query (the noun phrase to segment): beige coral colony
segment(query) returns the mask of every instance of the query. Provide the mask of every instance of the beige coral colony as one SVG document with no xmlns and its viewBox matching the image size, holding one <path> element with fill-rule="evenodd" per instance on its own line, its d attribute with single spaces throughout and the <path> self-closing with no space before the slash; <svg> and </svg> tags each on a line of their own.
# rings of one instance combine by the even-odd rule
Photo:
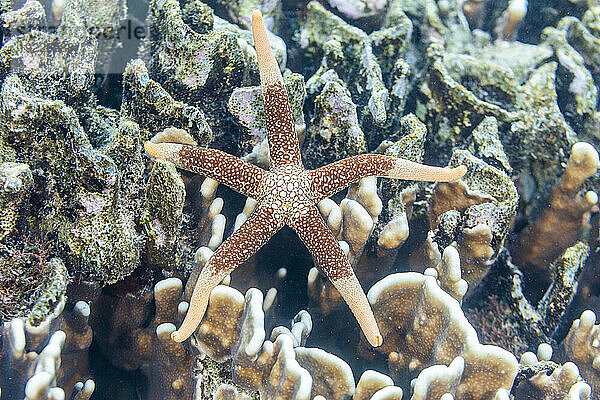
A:
<svg viewBox="0 0 600 400">
<path fill-rule="evenodd" d="M 597 201 L 600 188 L 600 0 L 577 0 L 0 0 L 0 400 L 246 400 L 600 400 L 600 212 Z"/>
</svg>

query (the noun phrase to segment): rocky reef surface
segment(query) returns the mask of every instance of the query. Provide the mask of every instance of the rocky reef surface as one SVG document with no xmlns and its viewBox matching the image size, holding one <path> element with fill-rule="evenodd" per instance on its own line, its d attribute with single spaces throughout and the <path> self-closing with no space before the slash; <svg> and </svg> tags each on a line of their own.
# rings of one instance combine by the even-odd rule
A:
<svg viewBox="0 0 600 400">
<path fill-rule="evenodd" d="M 297 399 L 412 400 L 600 399 L 600 213 L 598 208 L 600 128 L 600 2 L 593 0 L 325 0 L 321 1 L 237 0 L 6 0 L 0 1 L 0 319 L 0 399 Z M 384 339 L 382 347 L 371 348 L 335 288 L 324 277 L 292 230 L 284 230 L 213 290 L 206 315 L 190 340 L 175 344 L 170 335 L 183 320 L 197 275 L 220 244 L 252 214 L 257 204 L 209 178 L 178 170 L 170 163 L 149 158 L 142 144 L 156 135 L 185 137 L 189 143 L 223 150 L 263 168 L 270 167 L 264 109 L 249 17 L 254 9 L 262 11 L 274 54 L 282 70 L 305 166 L 312 169 L 355 154 L 378 153 L 439 166 L 467 166 L 467 174 L 458 181 L 440 184 L 369 178 L 318 204 L 321 214 L 346 253 L 365 291 Z"/>
</svg>

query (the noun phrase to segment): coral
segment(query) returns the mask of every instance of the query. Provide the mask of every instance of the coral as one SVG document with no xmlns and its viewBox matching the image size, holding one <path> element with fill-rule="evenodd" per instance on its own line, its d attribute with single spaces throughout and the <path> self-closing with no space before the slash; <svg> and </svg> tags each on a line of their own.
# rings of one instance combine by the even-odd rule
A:
<svg viewBox="0 0 600 400">
<path fill-rule="evenodd" d="M 153 0 L 145 2 L 118 0 L 0 0 L 0 20 L 3 36 L 0 57 L 0 307 L 4 326 L 0 333 L 0 384 L 4 398 L 103 398 L 124 390 L 148 399 L 402 399 L 598 399 L 598 260 L 598 191 L 600 8 L 597 0 L 558 1 L 522 0 L 332 0 L 307 2 L 271 0 Z M 340 295 L 297 242 L 271 243 L 212 291 L 207 312 L 191 341 L 175 344 L 170 337 L 182 320 L 203 267 L 260 207 L 255 199 L 243 199 L 213 179 L 179 172 L 169 163 L 149 160 L 142 143 L 178 142 L 225 151 L 267 171 L 271 164 L 258 64 L 249 18 L 254 8 L 263 12 L 268 36 L 290 100 L 292 123 L 306 165 L 317 167 L 351 155 L 387 156 L 438 165 L 468 164 L 469 172 L 461 181 L 439 185 L 371 178 L 359 180 L 346 192 L 318 201 L 317 208 L 365 289 L 375 282 L 369 296 L 385 340 L 379 351 L 367 345 Z M 130 28 L 143 33 L 144 39 L 123 36 Z M 572 319 L 588 308 L 568 331 Z"/>
<path fill-rule="evenodd" d="M 31 95 L 43 97 L 54 100 L 64 100 L 67 104 L 72 105 L 87 101 L 90 95 L 93 82 L 94 62 L 97 55 L 96 43 L 94 39 L 84 28 L 81 21 L 85 14 L 79 14 L 72 10 L 65 14 L 62 25 L 57 29 L 56 34 L 35 30 L 25 34 L 16 36 L 5 45 L 0 53 L 0 73 L 4 79 L 11 73 L 18 74 L 21 81 Z M 78 2 L 74 0 L 73 4 L 74 8 Z"/>
<path fill-rule="evenodd" d="M 425 275 L 429 275 L 435 277 L 440 287 L 447 293 L 460 303 L 468 288 L 467 282 L 461 278 L 460 255 L 454 246 L 449 246 L 444 249 L 440 259 L 435 267 L 426 269 L 424 272 Z M 431 252 L 437 256 L 439 253 L 435 252 Z"/>
<path fill-rule="evenodd" d="M 236 120 L 244 129 L 246 138 L 240 138 L 240 148 L 247 152 L 259 145 L 266 139 L 267 135 L 262 94 L 258 86 L 235 88 L 229 99 L 227 104 L 229 112 L 234 116 Z M 305 92 L 304 87 L 304 81 L 302 76 L 298 74 L 287 74 L 283 77 L 289 98 L 296 131 L 301 142 L 303 139 L 306 127 L 302 110 Z M 256 162 L 262 167 L 269 168 L 268 156 L 265 163 Z"/>
<path fill-rule="evenodd" d="M 331 7 L 334 7 L 345 16 L 352 19 L 358 19 L 372 16 L 382 12 L 386 8 L 388 1 L 386 0 L 352 0 L 348 1 L 332 0 L 327 1 Z"/>
<path fill-rule="evenodd" d="M 561 257 L 557 258 L 549 267 L 552 274 L 552 282 L 537 306 L 537 310 L 543 317 L 546 332 L 550 337 L 559 325 L 562 318 L 573 298 L 577 290 L 577 281 L 589 254 L 589 245 L 579 242 L 565 250 Z"/>
<path fill-rule="evenodd" d="M 328 398 L 347 398 L 353 395 L 355 399 L 401 399 L 402 389 L 394 386 L 390 378 L 373 371 L 364 373 L 356 387 L 350 368 L 343 360 L 318 348 L 293 347 L 302 344 L 310 330 L 310 316 L 305 312 L 299 313 L 290 330 L 279 327 L 274 329 L 270 340 L 265 340 L 263 301 L 262 292 L 250 288 L 245 297 L 235 289 L 225 286 L 218 286 L 212 293 L 206 316 L 197 331 L 198 347 L 204 354 L 225 364 L 216 364 L 206 358 L 200 362 L 202 366 L 198 375 L 203 383 L 197 387 L 196 398 L 202 393 L 235 398 L 246 398 L 242 387 L 258 390 L 263 398 L 275 397 L 305 399 L 321 396 Z M 182 288 L 180 280 L 171 278 L 158 283 L 154 291 L 157 302 L 157 316 L 145 331 L 149 335 L 153 335 L 152 327 L 162 321 L 157 327 L 153 346 L 153 375 L 157 382 L 172 382 L 164 388 L 183 388 L 189 384 L 190 356 L 181 346 L 165 339 L 163 345 L 161 337 L 167 338 L 175 327 L 167 321 L 177 317 L 177 313 L 185 309 L 186 302 L 177 307 Z M 470 388 L 469 382 L 477 382 L 485 376 L 478 357 L 490 357 L 487 362 L 501 363 L 501 359 L 509 354 L 491 346 L 476 351 L 481 345 L 474 345 L 472 337 L 455 350 L 442 346 L 451 352 L 462 351 L 467 367 L 459 378 L 457 399 L 466 391 L 476 397 L 477 390 Z M 513 368 L 509 357 L 505 362 L 506 373 L 510 375 Z M 232 362 L 230 378 L 226 378 L 227 371 L 223 366 Z M 173 347 L 172 352 L 165 355 L 162 351 L 163 346 Z M 435 358 L 446 359 L 440 347 Z M 423 373 L 419 378 L 423 383 L 426 375 L 432 373 L 433 369 Z M 169 371 L 171 378 L 167 379 L 158 371 Z M 448 302 L 452 301 L 447 295 L 437 293 Z M 487 374 L 492 374 L 493 367 L 489 367 Z M 475 355 L 485 349 L 481 356 Z M 475 334 L 466 333 L 467 338 Z"/>
<path fill-rule="evenodd" d="M 150 78 L 146 67 L 143 61 L 138 59 L 130 62 L 125 69 L 123 76 L 123 97 L 120 112 L 123 117 L 139 123 L 143 138 L 148 138 L 167 128 L 174 127 L 184 129 L 200 144 L 204 145 L 212 140 L 212 131 L 203 112 L 198 108 L 176 100 L 159 84 Z"/>
<path fill-rule="evenodd" d="M 473 154 L 495 167 L 502 170 L 508 174 L 512 173 L 512 169 L 499 136 L 498 120 L 491 116 L 486 116 L 472 132 L 473 141 L 468 148 Z"/>
<path fill-rule="evenodd" d="M 312 319 L 309 313 L 303 309 L 293 318 L 291 329 L 283 326 L 274 327 L 271 333 L 271 341 L 275 340 L 280 334 L 286 334 L 292 338 L 294 347 L 305 346 L 308 337 L 312 329 Z"/>
<path fill-rule="evenodd" d="M 42 269 L 43 278 L 38 280 L 34 295 L 28 301 L 36 300 L 30 306 L 30 313 L 27 317 L 27 322 L 34 326 L 38 326 L 41 322 L 49 317 L 60 302 L 64 301 L 64 297 L 69 279 L 68 274 L 62 262 L 59 258 L 53 258 L 46 263 L 45 267 L 45 271 Z"/>
<path fill-rule="evenodd" d="M 598 66 L 597 50 L 600 43 L 594 33 L 593 27 L 597 18 L 595 7 L 586 11 L 580 20 L 573 17 L 565 17 L 560 20 L 556 27 L 548 27 L 543 30 L 541 37 L 544 42 L 551 47 L 562 71 L 564 76 L 557 84 L 557 90 L 561 107 L 564 111 L 565 117 L 577 131 L 581 140 L 589 140 L 598 135 L 596 126 L 598 117 L 594 105 L 597 101 L 597 88 L 595 84 L 593 75 Z"/>
<path fill-rule="evenodd" d="M 590 386 L 580 380 L 579 372 L 577 367 L 574 363 L 568 362 L 554 370 L 551 375 L 547 375 L 546 371 L 540 372 L 528 380 L 534 389 L 532 395 L 537 398 L 546 400 L 561 399 L 577 399 L 586 400 L 590 398 L 591 391 Z M 518 391 L 523 395 L 527 395 L 522 391 Z"/>
<path fill-rule="evenodd" d="M 359 125 L 355 106 L 347 89 L 335 81 L 328 81 L 315 99 L 315 114 L 307 131 L 307 139 L 306 152 L 311 156 L 307 160 L 307 168 L 316 168 L 339 159 L 364 153 L 367 149 L 363 132 Z"/>
<path fill-rule="evenodd" d="M 413 382 L 413 393 L 412 400 L 440 399 L 447 393 L 454 395 L 459 387 L 464 370 L 465 364 L 465 360 L 460 356 L 453 359 L 451 363 L 447 366 L 443 365 L 436 365 L 423 369 L 418 376 Z"/>
<path fill-rule="evenodd" d="M 501 262 L 508 270 L 508 279 L 503 285 L 506 292 L 498 292 L 502 296 L 500 309 L 492 303 L 492 307 L 483 307 L 479 313 L 489 308 L 498 310 L 495 316 L 473 314 L 475 319 L 483 318 L 476 324 L 484 331 L 492 333 L 491 337 L 502 336 L 502 330 L 506 331 L 505 339 L 512 337 L 517 333 L 514 343 L 518 345 L 515 349 L 515 354 L 519 353 L 519 348 L 523 348 L 523 340 L 531 346 L 550 341 L 561 332 L 562 322 L 568 315 L 570 304 L 576 292 L 578 277 L 585 263 L 589 253 L 589 248 L 587 244 L 579 242 L 569 248 L 549 266 L 555 281 L 539 295 L 538 302 L 525 296 L 523 288 L 524 274 L 504 255 Z M 497 324 L 497 319 L 503 314 L 509 316 L 508 324 L 503 323 Z M 502 328 L 499 332 L 498 327 Z"/>
<path fill-rule="evenodd" d="M 226 327 L 217 326 L 219 330 L 226 330 L 227 334 L 221 337 L 231 337 L 235 340 L 229 340 L 214 342 L 216 349 L 212 347 L 205 339 L 203 349 L 209 353 L 220 354 L 233 359 L 233 381 L 237 384 L 257 390 L 261 393 L 261 398 L 273 398 L 308 399 L 310 394 L 312 380 L 308 372 L 300 367 L 296 360 L 291 337 L 285 334 L 277 336 L 274 343 L 270 341 L 264 341 L 265 334 L 264 327 L 264 314 L 262 310 L 262 292 L 252 289 L 247 292 L 243 308 L 243 312 L 237 313 L 238 317 L 233 319 L 227 318 L 229 322 Z M 232 305 L 241 294 L 235 290 L 224 287 L 226 291 L 221 296 L 223 305 Z M 207 325 L 202 325 L 197 329 L 208 333 L 209 329 Z M 214 313 L 211 302 L 206 317 Z M 224 354 L 226 350 L 230 351 L 229 355 Z"/>
<path fill-rule="evenodd" d="M 241 48 L 244 53 L 245 58 L 245 62 L 248 67 L 244 72 L 244 76 L 243 80 L 244 84 L 249 84 L 257 78 L 258 68 L 256 53 L 254 49 L 254 39 L 250 30 L 244 29 L 221 18 L 215 17 L 214 31 L 223 31 L 231 33 L 235 35 Z M 287 50 L 286 43 L 279 37 L 274 34 L 269 30 L 267 30 L 267 35 L 271 44 L 275 58 L 283 70 L 287 61 Z M 247 15 L 241 16 L 245 20 L 252 12 L 250 11 Z"/>
<path fill-rule="evenodd" d="M 195 0 L 183 4 L 182 13 L 182 20 L 194 31 L 200 33 L 206 33 L 212 29 L 215 22 L 215 16 L 212 8 L 200 1 Z"/>
<path fill-rule="evenodd" d="M 58 304 L 63 303 L 69 277 L 66 269 L 61 259 L 49 257 L 47 245 L 29 238 L 21 238 L 24 240 L 8 246 L 2 244 L 0 251 L 0 292 L 2 300 L 2 306 L 1 311 L 2 321 L 6 321 L 16 316 L 23 317 L 33 326 L 37 326 L 44 320 L 53 313 Z"/>
<path fill-rule="evenodd" d="M 519 26 L 526 14 L 528 4 L 527 0 L 510 0 L 506 9 L 503 13 L 501 18 L 497 21 L 495 30 L 499 37 L 504 40 L 514 40 Z"/>
<path fill-rule="evenodd" d="M 234 87 L 240 87 L 249 70 L 255 70 L 257 64 L 249 64 L 244 51 L 235 34 L 230 32 L 213 30 L 207 33 L 198 33 L 185 24 L 179 2 L 175 0 L 167 1 L 150 1 L 148 20 L 150 32 L 148 46 L 151 56 L 148 66 L 152 78 L 177 100 L 192 104 L 202 109 L 216 141 L 231 137 L 229 117 L 226 113 L 226 102 Z M 204 144 L 204 140 L 198 140 L 199 144 Z"/>
<path fill-rule="evenodd" d="M 171 323 L 165 322 L 176 318 L 177 305 L 182 293 L 182 284 L 180 280 L 175 278 L 170 278 L 155 284 L 154 294 L 156 309 L 155 321 L 149 326 L 156 327 L 152 335 L 151 344 L 152 349 L 150 364 L 154 367 L 150 368 L 151 393 L 153 398 L 172 399 L 190 399 L 193 391 L 192 378 L 194 358 L 182 345 L 171 340 L 171 333 L 177 328 Z"/>
<path fill-rule="evenodd" d="M 213 399 L 218 400 L 249 400 L 252 398 L 245 394 L 239 392 L 234 386 L 226 384 L 220 384 L 214 392 Z"/>
<path fill-rule="evenodd" d="M 241 71 L 244 67 L 242 60 L 241 51 L 233 35 L 223 32 L 214 32 L 207 34 L 200 34 L 193 31 L 183 22 L 179 4 L 175 0 L 165 2 L 152 2 L 149 12 L 150 21 L 154 25 L 152 31 L 153 36 L 152 40 L 156 47 L 152 49 L 154 55 L 151 63 L 153 75 L 162 76 L 161 83 L 168 89 L 179 85 L 192 92 L 201 88 L 210 88 L 216 91 L 225 90 L 238 86 Z M 171 43 L 175 46 L 168 47 L 165 42 Z"/>
<path fill-rule="evenodd" d="M 227 286 L 219 286 L 211 292 L 210 305 L 206 314 L 197 330 L 197 339 L 200 349 L 212 359 L 218 361 L 223 361 L 230 358 L 233 346 L 235 345 L 239 334 L 236 328 L 244 310 L 244 296 L 238 291 Z M 259 323 L 262 323 L 262 315 L 259 315 Z"/>
<path fill-rule="evenodd" d="M 173 323 L 179 320 L 178 305 L 181 300 L 183 289 L 182 281 L 177 278 L 169 278 L 158 282 L 151 291 L 146 287 L 136 288 L 135 296 L 132 292 L 121 293 L 119 297 L 112 295 L 100 294 L 94 302 L 92 309 L 92 316 L 95 322 L 101 317 L 105 319 L 101 325 L 94 323 L 93 327 L 98 343 L 112 363 L 126 369 L 133 370 L 141 367 L 152 383 L 147 390 L 150 397 L 169 399 L 192 398 L 193 388 L 192 370 L 194 365 L 194 357 L 180 345 L 170 340 L 170 333 L 175 330 Z M 118 326 L 119 330 L 114 329 Z"/>
<path fill-rule="evenodd" d="M 46 22 L 46 17 L 44 7 L 37 0 L 27 0 L 21 8 L 13 11 L 3 12 L 0 17 L 1 21 L 2 29 L 5 41 L 11 37 L 29 32 L 34 29 L 38 30 L 42 30 Z"/>
<path fill-rule="evenodd" d="M 408 226 L 408 220 L 412 213 L 412 205 L 416 196 L 417 186 L 412 182 L 382 179 L 378 189 L 381 194 L 384 206 L 374 231 L 374 236 L 377 240 L 378 256 L 386 255 L 391 258 L 394 254 L 391 250 L 396 249 L 402 245 L 409 235 Z M 415 162 L 423 162 L 424 144 L 427 132 L 424 124 L 412 114 L 408 114 L 401 119 L 401 139 L 391 144 L 385 150 L 386 155 L 405 158 Z"/>
<path fill-rule="evenodd" d="M 562 171 L 561 163 L 565 161 L 565 155 L 578 137 L 561 110 L 565 101 L 557 95 L 557 77 L 559 65 L 551 61 L 552 50 L 547 46 L 526 46 L 522 44 L 510 43 L 492 45 L 487 36 L 479 37 L 458 28 L 444 31 L 445 48 L 437 44 L 431 46 L 427 53 L 428 73 L 417 100 L 416 115 L 427 124 L 428 132 L 433 132 L 430 154 L 450 155 L 457 145 L 464 146 L 472 142 L 471 134 L 484 118 L 492 116 L 496 119 L 499 129 L 499 137 L 514 169 L 521 179 L 533 183 L 522 209 L 525 215 L 534 214 L 543 207 L 541 200 L 547 196 L 552 184 Z"/>
<path fill-rule="evenodd" d="M 250 16 L 254 10 L 258 10 L 262 13 L 267 29 L 272 31 L 281 17 L 281 4 L 280 0 L 271 1 L 249 0 L 241 0 L 233 2 L 225 0 L 211 0 L 207 3 L 219 9 L 225 9 L 228 14 L 232 16 L 233 22 L 247 29 L 251 29 L 251 21 Z"/>
<path fill-rule="evenodd" d="M 404 92 L 402 88 L 406 74 L 403 62 L 389 65 L 382 60 L 398 60 L 406 51 L 412 32 L 411 22 L 404 15 L 389 19 L 389 23 L 385 28 L 367 35 L 364 31 L 347 23 L 327 10 L 317 2 L 313 1 L 308 4 L 306 9 L 307 15 L 300 33 L 300 44 L 314 65 L 318 64 L 315 59 L 323 55 L 319 70 L 307 81 L 307 93 L 311 96 L 323 91 L 323 86 L 336 81 L 349 89 L 354 103 L 363 105 L 357 112 L 360 119 L 364 114 L 374 124 L 380 127 L 397 125 L 404 105 Z M 394 76 L 390 88 L 386 87 L 384 79 L 390 74 Z M 374 134 L 374 138 L 381 140 L 381 136 Z M 374 132 L 379 128 L 373 127 Z"/>
<path fill-rule="evenodd" d="M 341 237 L 349 246 L 349 259 L 351 264 L 356 265 L 365 245 L 371 234 L 381 212 L 382 208 L 382 203 L 377 192 L 377 177 L 367 177 L 360 180 L 357 184 L 350 187 L 346 196 L 340 203 L 340 207 L 342 215 L 342 224 Z"/>
<path fill-rule="evenodd" d="M 435 184 L 428 207 L 430 230 L 428 241 L 434 242 L 442 248 L 456 241 L 461 260 L 462 277 L 469 285 L 470 290 L 478 284 L 498 255 L 510 228 L 512 219 L 515 215 L 518 199 L 516 188 L 508 176 L 502 171 L 471 155 L 468 151 L 458 150 L 453 155 L 449 165 L 467 165 L 468 173 L 459 181 Z"/>
<path fill-rule="evenodd" d="M 434 278 L 411 272 L 389 275 L 374 285 L 367 295 L 375 314 L 384 339 L 383 345 L 377 350 L 388 356 L 389 369 L 395 377 L 402 375 L 406 369 L 413 371 L 437 364 L 450 364 L 458 355 L 464 359 L 465 366 L 456 390 L 455 398 L 490 398 L 500 389 L 510 389 L 517 372 L 517 361 L 513 355 L 499 347 L 480 344 L 474 330 L 464 316 L 457 302 L 437 286 Z"/>
<path fill-rule="evenodd" d="M 317 395 L 323 396 L 327 399 L 332 399 L 341 400 L 349 397 L 355 392 L 355 383 L 352 371 L 347 363 L 338 357 L 318 348 L 295 347 L 296 359 L 301 367 L 308 371 L 313 380 L 311 398 Z"/>
<path fill-rule="evenodd" d="M 28 322 L 24 323 L 22 319 L 16 318 L 4 323 L 0 336 L 3 342 L 3 346 L 0 352 L 0 362 L 3 366 L 3 374 L 0 374 L 0 387 L 4 388 L 4 395 L 12 398 L 39 399 L 65 398 L 65 391 L 56 384 L 71 385 L 73 399 L 88 400 L 94 391 L 94 380 L 88 380 L 84 383 L 74 381 L 86 373 L 86 365 L 74 361 L 72 357 L 79 357 L 78 352 L 86 352 L 91 343 L 91 330 L 87 327 L 84 341 L 76 332 L 86 325 L 87 320 L 83 321 L 78 317 L 86 313 L 85 306 L 81 306 L 66 315 L 61 315 L 65 304 L 63 298 L 52 312 L 37 326 L 33 326 Z M 78 326 L 76 321 L 84 322 Z M 58 330 L 62 326 L 65 330 Z"/>
<path fill-rule="evenodd" d="M 74 30 L 78 31 L 83 30 L 96 39 L 97 56 L 95 62 L 95 70 L 101 73 L 110 73 L 112 64 L 111 59 L 115 51 L 119 46 L 121 42 L 121 34 L 122 32 L 121 23 L 127 19 L 128 13 L 127 2 L 124 0 L 110 0 L 97 4 L 92 0 L 81 0 L 77 1 L 65 1 L 61 14 L 61 22 L 68 20 L 74 16 L 80 20 L 78 26 L 72 26 L 61 23 L 59 30 L 64 27 L 66 32 L 70 30 Z"/>
<path fill-rule="evenodd" d="M 513 388 L 513 392 L 517 398 L 537 398 L 549 400 L 554 399 L 580 399 L 585 400 L 590 398 L 591 390 L 590 386 L 582 380 L 577 367 L 573 362 L 567 362 L 561 366 L 549 360 L 553 357 L 553 349 L 548 343 L 543 343 L 538 346 L 537 353 L 527 352 L 522 355 L 520 361 L 520 371 Z"/>
<path fill-rule="evenodd" d="M 338 207 L 333 201 L 326 199 L 319 203 L 319 208 L 329 227 L 344 248 L 348 246 L 348 257 L 358 277 L 369 280 L 388 271 L 396 254 L 395 250 L 408 238 L 408 219 L 412 211 L 417 185 L 409 181 L 384 179 L 379 184 L 372 178 L 361 179 L 358 185 L 353 185 Z M 426 129 L 413 114 L 403 117 L 401 124 L 403 137 L 395 143 L 382 143 L 381 149 L 387 156 L 404 158 L 414 162 L 421 162 Z M 327 315 L 341 306 L 341 299 L 338 293 L 325 278 L 314 270 L 310 271 L 308 281 L 310 299 L 322 314 Z M 383 202 L 388 202 L 384 208 Z"/>
<path fill-rule="evenodd" d="M 158 265 L 165 268 L 172 268 L 180 263 L 181 249 L 178 242 L 183 216 L 183 209 L 185 197 L 185 189 L 183 181 L 173 165 L 161 160 L 157 160 L 150 171 L 147 182 L 146 199 L 146 210 L 143 217 L 148 239 L 148 262 L 153 265 Z"/>
<path fill-rule="evenodd" d="M 567 357 L 577 363 L 579 370 L 586 381 L 592 388 L 592 392 L 597 394 L 600 389 L 600 368 L 598 368 L 598 360 L 600 360 L 598 351 L 597 340 L 599 325 L 595 325 L 596 317 L 595 313 L 591 310 L 587 310 L 582 313 L 580 318 L 575 320 L 562 344 L 563 350 Z M 565 372 L 572 372 L 566 375 L 571 381 L 576 380 L 575 367 Z"/>
<path fill-rule="evenodd" d="M 394 390 L 393 396 L 390 396 L 390 400 L 395 398 L 400 399 L 402 398 L 402 391 L 399 387 L 395 387 L 392 379 L 388 376 L 373 370 L 366 370 L 361 376 L 357 384 L 353 399 L 356 400 L 361 400 L 376 399 L 375 395 L 377 394 L 383 398 L 387 398 L 387 396 L 381 396 L 387 391 Z"/>
<path fill-rule="evenodd" d="M 590 144 L 579 142 L 572 146 L 572 151 L 563 174 L 553 188 L 548 205 L 535 221 L 521 233 L 516 244 L 511 249 L 515 262 L 527 271 L 533 271 L 537 274 L 543 274 L 549 264 L 568 247 L 576 241 L 578 231 L 581 226 L 584 213 L 588 212 L 598 200 L 597 193 L 589 191 L 584 194 L 580 193 L 581 187 L 585 180 L 595 173 L 599 165 L 598 152 Z M 556 229 L 559 225 L 562 229 Z"/>
<path fill-rule="evenodd" d="M 129 273 L 138 265 L 140 252 L 139 235 L 134 229 L 132 214 L 123 207 L 122 192 L 127 190 L 118 179 L 119 171 L 114 161 L 100 151 L 93 149 L 85 131 L 78 120 L 78 109 L 67 104 L 76 105 L 84 97 L 89 97 L 95 50 L 88 34 L 78 34 L 73 38 L 70 28 L 77 24 L 77 16 L 72 12 L 64 16 L 61 28 L 56 35 L 34 31 L 31 35 L 21 35 L 2 48 L 3 72 L 5 77 L 0 95 L 5 122 L 2 126 L 0 147 L 7 149 L 5 160 L 17 158 L 25 161 L 35 173 L 34 180 L 40 181 L 43 207 L 35 211 L 43 231 L 57 233 L 69 267 L 77 266 L 78 273 L 96 277 L 106 282 L 118 280 Z M 66 59 L 58 49 L 69 50 L 78 49 L 67 53 Z M 26 73 L 5 75 L 12 69 Z M 31 59 L 40 59 L 40 63 L 26 64 Z M 52 83 L 38 77 L 51 76 Z M 114 129 L 127 129 L 124 124 Z M 129 168 L 137 170 L 134 162 Z M 110 126 L 114 121 L 107 121 Z"/>
</svg>

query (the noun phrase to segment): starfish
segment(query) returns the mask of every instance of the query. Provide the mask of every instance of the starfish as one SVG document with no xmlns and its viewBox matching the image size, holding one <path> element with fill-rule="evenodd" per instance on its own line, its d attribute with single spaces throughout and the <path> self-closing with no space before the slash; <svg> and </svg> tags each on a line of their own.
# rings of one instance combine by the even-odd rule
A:
<svg viewBox="0 0 600 400">
<path fill-rule="evenodd" d="M 288 97 L 278 65 L 273 55 L 260 11 L 254 11 L 252 15 L 252 30 L 258 60 L 271 164 L 269 172 L 222 151 L 180 143 L 164 143 L 145 142 L 145 149 L 152 156 L 173 162 L 177 167 L 212 178 L 257 201 L 258 205 L 248 220 L 220 245 L 201 271 L 194 288 L 188 311 L 180 328 L 171 334 L 174 341 L 181 342 L 193 334 L 205 313 L 211 291 L 234 269 L 253 255 L 279 230 L 286 225 L 294 230 L 311 253 L 316 264 L 339 292 L 353 313 L 368 341 L 374 347 L 380 346 L 383 340 L 369 304 L 344 252 L 321 216 L 316 206 L 318 202 L 369 176 L 427 181 L 452 181 L 461 178 L 467 170 L 463 165 L 453 169 L 428 166 L 402 159 L 378 154 L 363 154 L 347 158 L 313 170 L 306 170 L 302 163 L 299 142 L 296 134 Z"/>
</svg>

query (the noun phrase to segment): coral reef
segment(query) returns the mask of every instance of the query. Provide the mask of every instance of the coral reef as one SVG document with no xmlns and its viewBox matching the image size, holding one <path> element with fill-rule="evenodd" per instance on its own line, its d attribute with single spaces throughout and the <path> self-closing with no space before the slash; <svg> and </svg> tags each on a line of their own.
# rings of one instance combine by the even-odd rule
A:
<svg viewBox="0 0 600 400">
<path fill-rule="evenodd" d="M 599 399 L 600 215 L 598 206 L 600 130 L 600 3 L 595 0 L 420 0 L 281 1 L 277 0 L 152 0 L 145 2 L 118 0 L 0 0 L 0 381 L 1 399 L 145 399 L 452 400 Z M 206 314 L 190 339 L 178 344 L 171 339 L 185 316 L 199 275 L 226 240 L 261 210 L 256 197 L 245 199 L 210 177 L 193 175 L 146 154 L 144 145 L 174 142 L 220 150 L 254 165 L 258 174 L 273 167 L 277 149 L 267 142 L 269 115 L 264 103 L 250 15 L 259 9 L 290 101 L 290 125 L 300 145 L 299 159 L 312 170 L 351 156 L 388 156 L 441 167 L 467 166 L 467 173 L 456 182 L 432 183 L 365 177 L 338 194 L 327 193 L 316 207 L 362 285 L 384 340 L 381 347 L 371 348 L 341 296 L 290 229 L 284 229 L 211 291 Z M 266 233 L 257 227 L 246 234 L 254 238 Z"/>
</svg>

